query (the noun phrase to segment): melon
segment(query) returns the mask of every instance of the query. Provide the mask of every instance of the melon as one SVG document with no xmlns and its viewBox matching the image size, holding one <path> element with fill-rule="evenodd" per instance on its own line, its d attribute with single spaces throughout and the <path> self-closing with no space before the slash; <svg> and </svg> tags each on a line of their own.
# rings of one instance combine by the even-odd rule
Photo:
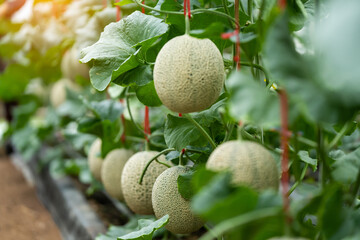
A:
<svg viewBox="0 0 360 240">
<path fill-rule="evenodd" d="M 222 55 L 214 43 L 208 39 L 198 39 L 185 34 L 174 38 L 167 42 L 160 51 L 156 59 L 153 73 L 155 89 L 160 99 L 165 106 L 174 112 L 187 113 L 201 111 L 212 105 L 218 98 L 223 87 L 225 75 L 224 66 Z"/>
<path fill-rule="evenodd" d="M 135 154 L 127 161 L 124 167 L 122 176 L 121 177 L 121 182 L 123 193 L 124 198 L 126 203 L 132 211 L 138 214 L 153 214 L 152 201 L 151 201 L 153 185 L 156 179 L 161 173 L 167 169 L 167 167 L 161 164 L 155 162 L 151 163 L 144 176 L 143 181 L 141 185 L 139 183 L 140 177 L 147 163 L 155 156 L 160 153 L 155 151 L 143 151 Z M 159 161 L 166 162 L 165 158 L 162 154 L 158 159 Z"/>
<path fill-rule="evenodd" d="M 232 182 L 236 185 L 248 185 L 248 186 L 258 190 L 262 190 L 270 188 L 278 190 L 279 184 L 279 174 L 276 162 L 269 151 L 259 144 L 254 142 L 233 140 L 224 143 L 218 146 L 211 154 L 206 164 L 207 169 L 215 171 L 223 171 L 227 170 L 231 172 L 232 176 Z"/>
<path fill-rule="evenodd" d="M 192 213 L 190 204 L 191 202 L 183 198 L 180 194 L 178 190 L 177 180 L 179 175 L 183 174 L 191 170 L 189 167 L 179 166 L 175 166 L 168 169 L 161 174 L 156 180 L 153 188 L 152 197 L 152 203 L 156 218 L 160 218 L 167 214 L 169 215 L 169 223 L 164 227 L 173 233 L 180 234 L 187 234 L 196 231 L 202 227 L 204 223 L 201 219 Z"/>
<path fill-rule="evenodd" d="M 90 171 L 96 180 L 101 181 L 101 170 L 103 162 L 103 160 L 101 157 L 101 146 L 102 142 L 101 139 L 97 138 L 92 144 L 89 150 L 88 157 L 88 163 Z"/>
<path fill-rule="evenodd" d="M 79 86 L 70 80 L 66 78 L 64 78 L 54 83 L 51 89 L 50 98 L 51 104 L 56 108 L 63 104 L 66 100 L 66 88 L 73 90 L 79 90 Z"/>
<path fill-rule="evenodd" d="M 64 77 L 69 79 L 73 81 L 79 76 L 84 78 L 89 79 L 89 68 L 86 64 L 80 63 L 79 58 L 79 51 L 75 48 L 74 47 L 65 52 L 63 56 L 61 63 L 61 69 L 63 76 Z"/>
<path fill-rule="evenodd" d="M 122 149 L 115 149 L 108 153 L 105 158 L 102 164 L 101 169 L 101 179 L 103 183 L 105 189 L 109 195 L 118 200 L 124 201 L 121 184 L 121 177 L 124 166 L 127 161 L 133 154 L 132 150 Z"/>
</svg>

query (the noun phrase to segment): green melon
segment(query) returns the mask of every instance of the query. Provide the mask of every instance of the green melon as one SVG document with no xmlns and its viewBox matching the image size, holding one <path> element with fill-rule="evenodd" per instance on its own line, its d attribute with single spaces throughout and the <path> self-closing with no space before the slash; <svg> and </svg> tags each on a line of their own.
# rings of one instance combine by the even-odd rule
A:
<svg viewBox="0 0 360 240">
<path fill-rule="evenodd" d="M 124 201 L 122 190 L 121 181 L 121 177 L 124 166 L 127 161 L 133 154 L 132 150 L 122 149 L 115 149 L 108 153 L 105 158 L 102 164 L 101 171 L 101 179 L 103 183 L 105 189 L 109 195 L 121 201 Z"/>
<path fill-rule="evenodd" d="M 102 142 L 101 139 L 97 138 L 92 144 L 89 151 L 88 156 L 88 163 L 90 171 L 94 177 L 96 179 L 100 181 L 101 181 L 101 170 L 103 162 L 103 160 L 100 155 L 101 153 L 101 146 Z"/>
<path fill-rule="evenodd" d="M 164 105 L 172 111 L 182 113 L 187 113 L 201 111 L 212 105 L 218 98 L 223 87 L 225 74 L 223 59 L 221 53 L 212 41 L 208 39 L 198 39 L 185 34 L 174 38 L 165 44 L 157 56 L 154 68 L 154 83 L 157 94 Z"/>
<path fill-rule="evenodd" d="M 160 152 L 154 151 L 142 151 L 144 152 L 139 152 L 133 155 L 125 164 L 121 178 L 121 183 L 124 197 L 125 201 L 131 210 L 138 214 L 153 214 L 152 201 L 151 202 L 152 191 L 153 185 L 156 179 L 167 167 L 161 164 L 155 162 L 151 163 L 144 176 L 143 180 L 142 185 L 139 184 L 139 180 L 143 170 L 148 162 L 150 160 Z M 166 161 L 163 155 L 159 157 L 158 156 L 158 160 L 164 162 Z"/>
<path fill-rule="evenodd" d="M 232 173 L 232 182 L 237 185 L 244 184 L 256 189 L 261 190 L 271 188 L 278 190 L 279 184 L 279 174 L 276 162 L 269 151 L 259 144 L 254 142 L 246 141 L 237 141 L 235 140 L 226 142 L 218 146 L 211 154 L 206 164 L 207 169 L 215 171 L 222 171 L 227 170 Z"/>
<path fill-rule="evenodd" d="M 180 166 L 176 166 L 168 169 L 161 174 L 156 180 L 153 188 L 152 197 L 152 203 L 156 218 L 160 218 L 167 214 L 169 215 L 169 223 L 164 227 L 173 233 L 180 234 L 185 234 L 190 233 L 196 231 L 202 227 L 204 223 L 200 218 L 194 215 L 191 211 L 190 202 L 182 197 L 178 191 L 178 187 L 177 182 L 178 176 L 185 173 L 191 169 L 188 167 Z"/>
</svg>

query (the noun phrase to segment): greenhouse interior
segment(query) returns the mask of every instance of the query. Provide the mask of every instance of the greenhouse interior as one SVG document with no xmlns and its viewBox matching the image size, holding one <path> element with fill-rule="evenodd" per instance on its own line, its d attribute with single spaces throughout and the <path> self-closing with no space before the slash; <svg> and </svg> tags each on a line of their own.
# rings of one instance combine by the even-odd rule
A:
<svg viewBox="0 0 360 240">
<path fill-rule="evenodd" d="M 319 0 L 0 0 L 0 190 L 0 240 L 360 240 L 360 0 Z"/>
</svg>

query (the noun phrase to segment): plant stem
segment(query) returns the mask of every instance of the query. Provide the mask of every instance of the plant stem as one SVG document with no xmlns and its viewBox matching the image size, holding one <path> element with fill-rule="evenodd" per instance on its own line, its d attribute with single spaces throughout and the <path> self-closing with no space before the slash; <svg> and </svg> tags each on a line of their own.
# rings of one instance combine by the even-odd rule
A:
<svg viewBox="0 0 360 240">
<path fill-rule="evenodd" d="M 231 15 L 228 8 L 227 4 L 227 0 L 222 0 L 223 8 L 224 6 L 224 11 L 227 15 L 231 16 Z M 235 26 L 234 22 L 233 22 L 229 19 L 230 26 L 231 24 L 234 29 L 235 27 Z"/>
<path fill-rule="evenodd" d="M 185 164 L 184 163 L 183 156 L 186 150 L 184 149 L 183 148 L 179 156 L 179 165 L 184 166 Z"/>
<path fill-rule="evenodd" d="M 199 240 L 213 240 L 214 236 L 220 236 L 225 233 L 233 229 L 253 221 L 273 216 L 279 213 L 279 208 L 278 208 L 272 207 L 274 208 L 269 208 L 265 209 L 255 210 L 238 216 L 225 220 L 217 225 L 212 229 L 212 232 L 208 232 L 202 236 Z"/>
<path fill-rule="evenodd" d="M 197 122 L 188 114 L 183 114 L 184 117 L 188 119 L 191 123 L 193 123 L 200 132 L 208 141 L 214 150 L 216 148 L 216 144 L 215 143 L 209 135 L 201 125 Z"/>
<path fill-rule="evenodd" d="M 129 97 L 127 93 L 129 88 L 127 88 L 126 91 L 126 103 L 128 112 L 130 116 L 131 121 L 132 121 L 136 128 L 140 133 L 145 135 L 146 137 L 147 135 L 147 133 L 136 123 L 134 119 L 131 111 Z"/>
<path fill-rule="evenodd" d="M 156 155 L 151 159 L 148 162 L 142 172 L 139 182 L 139 184 L 142 184 L 143 179 L 146 172 L 148 168 L 153 161 L 157 160 L 158 157 L 169 152 L 174 151 L 176 150 L 173 148 L 168 148 L 170 149 L 166 149 L 162 151 Z"/>
<path fill-rule="evenodd" d="M 305 176 L 307 168 L 308 168 L 308 163 L 306 163 L 302 172 L 299 180 L 295 182 L 295 183 L 290 189 L 288 192 L 288 196 L 291 195 L 291 194 L 302 181 Z"/>
<path fill-rule="evenodd" d="M 323 135 L 322 128 L 319 124 L 318 126 L 317 135 L 318 146 L 317 151 L 319 162 L 320 163 L 321 163 L 320 169 L 321 181 L 323 188 L 325 187 L 326 183 L 327 177 L 331 178 L 330 171 L 330 170 L 327 164 L 325 153 Z"/>
<path fill-rule="evenodd" d="M 190 31 L 190 20 L 188 16 L 186 14 L 185 19 L 185 34 L 189 35 Z"/>
<path fill-rule="evenodd" d="M 225 13 L 216 11 L 211 9 L 196 9 L 192 11 L 193 14 L 198 13 L 205 12 L 213 14 L 226 18 L 230 20 L 236 24 L 237 23 L 235 19 Z M 134 0 L 136 4 L 144 8 L 149 10 L 158 12 L 160 13 L 177 15 L 181 15 L 185 14 L 183 12 L 169 11 L 157 9 L 153 8 L 141 3 L 139 0 Z"/>
<path fill-rule="evenodd" d="M 353 190 L 352 194 L 353 196 L 353 201 L 352 205 L 355 206 L 356 202 L 356 198 L 357 198 L 360 187 L 360 168 L 359 168 L 357 177 Z"/>
<path fill-rule="evenodd" d="M 270 80 L 269 76 L 265 68 L 260 65 L 249 62 L 241 62 L 239 63 L 243 66 L 253 67 L 256 68 L 260 70 L 264 73 L 266 81 L 269 82 Z"/>
<path fill-rule="evenodd" d="M 253 11 L 253 0 L 248 0 L 248 14 L 250 18 L 250 21 L 253 22 L 253 13 L 252 15 Z"/>
<path fill-rule="evenodd" d="M 327 148 L 329 150 L 331 150 L 340 140 L 345 134 L 347 131 L 350 125 L 349 122 L 347 122 L 340 131 L 340 133 L 339 131 L 333 140 L 332 140 Z"/>
<path fill-rule="evenodd" d="M 297 136 L 297 140 L 302 143 L 314 148 L 317 148 L 317 144 L 316 142 L 309 139 L 305 138 L 301 136 Z"/>
<path fill-rule="evenodd" d="M 223 142 L 229 141 L 230 138 L 234 128 L 234 124 L 230 124 L 229 128 L 226 134 Z"/>
</svg>

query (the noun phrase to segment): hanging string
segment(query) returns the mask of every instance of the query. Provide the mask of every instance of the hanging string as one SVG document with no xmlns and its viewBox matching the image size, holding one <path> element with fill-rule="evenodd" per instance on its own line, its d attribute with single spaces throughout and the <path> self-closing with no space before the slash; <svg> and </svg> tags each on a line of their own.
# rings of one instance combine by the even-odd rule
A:
<svg viewBox="0 0 360 240">
<path fill-rule="evenodd" d="M 280 99 L 281 115 L 281 149 L 283 150 L 281 158 L 281 168 L 282 172 L 281 177 L 281 182 L 283 194 L 284 208 L 285 212 L 287 212 L 289 208 L 289 196 L 288 198 L 289 184 L 288 160 L 289 154 L 288 142 L 290 135 L 290 133 L 288 129 L 288 101 L 286 92 L 283 89 L 278 91 Z"/>
<path fill-rule="evenodd" d="M 280 0 L 278 1 L 278 5 L 282 11 L 283 10 L 286 8 L 287 2 L 286 0 Z"/>
<path fill-rule="evenodd" d="M 145 139 L 149 142 L 148 134 L 149 136 L 151 133 L 149 119 L 149 107 L 147 106 L 145 106 L 145 110 L 144 125 Z"/>
<path fill-rule="evenodd" d="M 107 6 L 107 0 L 103 0 L 102 3 L 103 1 L 103 8 L 106 8 Z"/>
<path fill-rule="evenodd" d="M 121 15 L 121 10 L 119 5 L 116 5 L 116 21 L 120 21 L 121 17 L 121 16 L 120 13 Z M 117 2 L 121 1 L 119 0 L 115 1 Z"/>
<path fill-rule="evenodd" d="M 191 17 L 191 11 L 190 0 L 184 0 L 184 14 L 185 18 L 187 16 L 189 20 Z"/>
<path fill-rule="evenodd" d="M 235 64 L 237 70 L 239 70 L 241 66 L 240 63 L 240 33 L 239 14 L 239 0 L 235 0 L 235 4 L 234 8 L 235 14 L 235 20 L 236 24 L 235 29 L 233 32 L 227 33 L 223 33 L 221 36 L 222 39 L 228 39 L 234 36 L 236 37 L 235 49 L 234 54 L 233 60 Z"/>
<path fill-rule="evenodd" d="M 142 13 L 145 13 L 145 9 L 146 8 L 142 7 Z M 142 3 L 143 4 L 145 4 L 145 0 L 143 0 Z"/>
</svg>

